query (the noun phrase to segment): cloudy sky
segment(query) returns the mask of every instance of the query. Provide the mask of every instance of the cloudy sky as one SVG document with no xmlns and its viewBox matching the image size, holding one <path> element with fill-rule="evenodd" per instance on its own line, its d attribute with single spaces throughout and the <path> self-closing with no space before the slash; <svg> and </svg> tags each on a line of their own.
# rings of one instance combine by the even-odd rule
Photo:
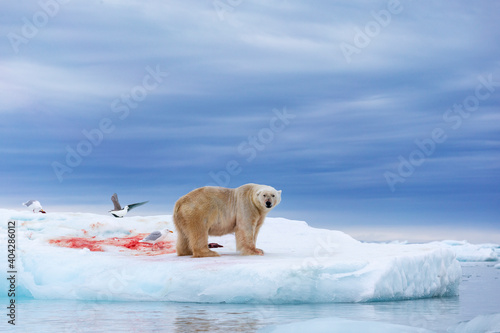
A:
<svg viewBox="0 0 500 333">
<path fill-rule="evenodd" d="M 74 211 L 104 213 L 111 208 L 110 196 L 117 191 L 122 204 L 150 200 L 135 214 L 170 214 L 176 199 L 191 190 L 208 184 L 235 187 L 250 182 L 267 184 L 283 191 L 282 203 L 269 215 L 308 221 L 312 226 L 366 232 L 365 238 L 389 238 L 390 233 L 419 227 L 427 237 L 466 237 L 483 232 L 482 241 L 500 242 L 500 43 L 500 3 L 496 1 L 347 1 L 244 0 L 166 1 L 112 0 L 92 1 L 44 0 L 39 1 L 12 1 L 2 4 L 0 57 L 0 208 L 23 209 L 21 202 L 38 198 L 47 211 Z"/>
</svg>

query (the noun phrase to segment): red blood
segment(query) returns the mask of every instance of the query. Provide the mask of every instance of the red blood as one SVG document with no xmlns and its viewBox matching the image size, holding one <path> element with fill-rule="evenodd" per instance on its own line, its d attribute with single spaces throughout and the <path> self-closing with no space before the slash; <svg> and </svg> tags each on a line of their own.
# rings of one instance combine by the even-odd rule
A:
<svg viewBox="0 0 500 333">
<path fill-rule="evenodd" d="M 99 245 L 98 241 L 82 238 L 74 237 L 76 238 L 67 238 L 56 240 L 50 240 L 49 243 L 58 245 L 59 246 L 71 248 L 77 248 L 81 249 L 83 248 L 87 248 L 91 251 L 100 251 L 102 252 L 103 250 Z"/>
<path fill-rule="evenodd" d="M 175 251 L 173 241 L 158 242 L 159 250 L 152 251 L 152 244 L 139 242 L 141 240 L 149 234 L 139 234 L 134 236 L 119 238 L 116 237 L 99 240 L 95 240 L 96 236 L 90 237 L 91 238 L 77 237 L 65 238 L 50 240 L 49 243 L 63 247 L 83 249 L 83 248 L 87 248 L 91 251 L 99 251 L 103 252 L 105 251 L 101 246 L 105 245 L 124 248 L 120 251 L 127 251 L 126 249 L 139 252 L 137 255 L 156 255 L 170 253 L 174 253 Z"/>
<path fill-rule="evenodd" d="M 94 230 L 97 229 L 102 226 L 105 225 L 99 222 L 96 223 L 94 223 L 89 226 Z"/>
</svg>

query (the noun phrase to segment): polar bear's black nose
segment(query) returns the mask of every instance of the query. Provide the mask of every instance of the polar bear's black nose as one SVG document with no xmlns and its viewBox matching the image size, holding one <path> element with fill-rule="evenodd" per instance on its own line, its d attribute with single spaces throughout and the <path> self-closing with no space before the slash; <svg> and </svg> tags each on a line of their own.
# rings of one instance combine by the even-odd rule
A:
<svg viewBox="0 0 500 333">
<path fill-rule="evenodd" d="M 269 208 L 273 207 L 272 206 L 272 203 L 269 201 L 266 202 L 266 207 Z"/>
</svg>

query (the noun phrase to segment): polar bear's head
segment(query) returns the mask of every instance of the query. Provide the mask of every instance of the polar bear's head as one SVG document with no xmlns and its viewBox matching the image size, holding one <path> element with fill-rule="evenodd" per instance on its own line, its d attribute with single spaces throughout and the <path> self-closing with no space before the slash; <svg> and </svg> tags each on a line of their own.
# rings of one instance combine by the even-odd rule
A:
<svg viewBox="0 0 500 333">
<path fill-rule="evenodd" d="M 255 202 L 261 207 L 269 210 L 280 203 L 281 199 L 281 190 L 279 191 L 270 186 L 262 185 L 257 190 L 255 193 Z"/>
</svg>

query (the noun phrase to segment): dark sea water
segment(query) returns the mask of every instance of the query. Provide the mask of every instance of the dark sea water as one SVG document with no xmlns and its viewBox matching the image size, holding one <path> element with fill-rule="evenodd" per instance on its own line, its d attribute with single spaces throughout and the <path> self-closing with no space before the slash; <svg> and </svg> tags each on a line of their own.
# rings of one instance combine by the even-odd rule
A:
<svg viewBox="0 0 500 333">
<path fill-rule="evenodd" d="M 459 296 L 453 297 L 387 302 L 284 305 L 208 304 L 150 302 L 96 302 L 53 300 L 17 300 L 16 326 L 9 325 L 5 315 L 0 327 L 0 331 L 35 332 L 194 332 L 198 331 L 213 332 L 255 332 L 270 325 L 284 324 L 317 318 L 335 317 L 359 321 L 376 321 L 424 328 L 438 332 L 446 332 L 447 328 L 463 321 L 468 321 L 479 315 L 500 313 L 500 269 L 494 268 L 495 262 L 483 263 L 462 263 L 463 273 Z"/>
</svg>

